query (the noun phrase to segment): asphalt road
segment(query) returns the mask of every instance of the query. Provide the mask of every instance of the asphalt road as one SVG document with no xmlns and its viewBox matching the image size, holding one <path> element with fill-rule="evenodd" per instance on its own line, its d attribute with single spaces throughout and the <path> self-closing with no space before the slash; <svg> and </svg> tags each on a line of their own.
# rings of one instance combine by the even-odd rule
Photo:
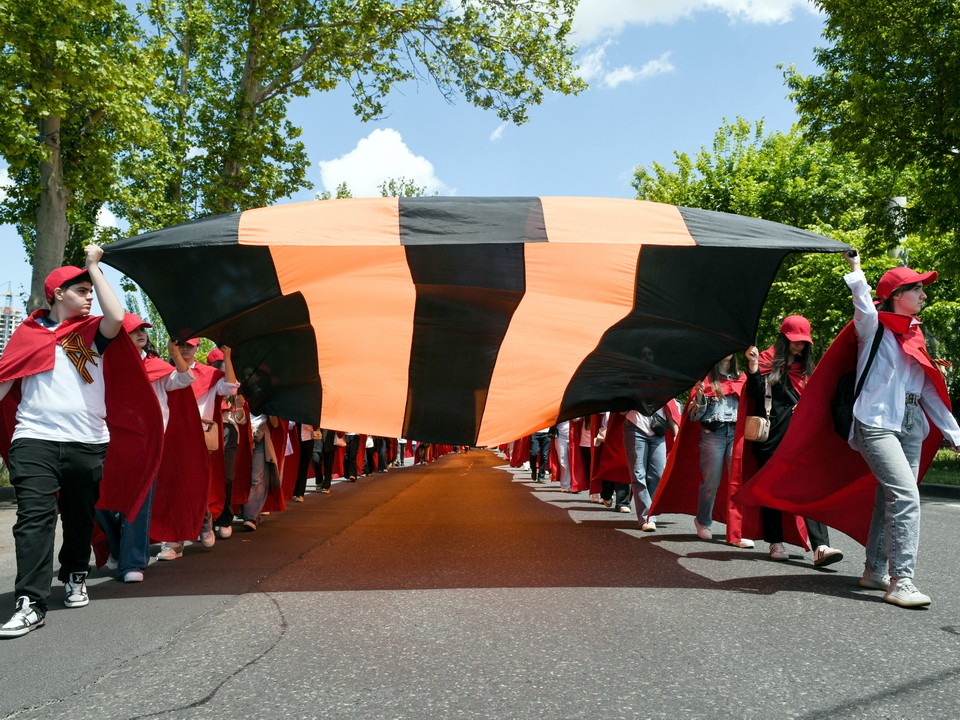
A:
<svg viewBox="0 0 960 720">
<path fill-rule="evenodd" d="M 621 515 L 549 486 L 534 485 L 489 451 L 447 456 L 430 467 L 413 467 L 334 486 L 332 495 L 309 494 L 305 503 L 266 519 L 257 533 L 237 534 L 209 550 L 190 546 L 181 561 L 150 564 L 145 583 L 125 586 L 98 572 L 90 580 L 91 605 L 71 610 L 61 607 L 62 585 L 55 583 L 46 627 L 22 638 L 0 642 L 0 717 L 19 718 L 694 718 L 960 718 L 960 573 L 957 566 L 960 501 L 925 497 L 918 586 L 935 600 L 928 610 L 904 610 L 880 602 L 880 593 L 858 589 L 862 547 L 844 536 L 834 538 L 847 559 L 821 572 L 798 549 L 789 563 L 771 562 L 764 548 L 742 550 L 695 538 L 690 517 L 665 515 L 656 534 L 641 534 L 632 515 Z M 5 619 L 13 605 L 12 505 L 0 509 L 0 603 Z"/>
</svg>

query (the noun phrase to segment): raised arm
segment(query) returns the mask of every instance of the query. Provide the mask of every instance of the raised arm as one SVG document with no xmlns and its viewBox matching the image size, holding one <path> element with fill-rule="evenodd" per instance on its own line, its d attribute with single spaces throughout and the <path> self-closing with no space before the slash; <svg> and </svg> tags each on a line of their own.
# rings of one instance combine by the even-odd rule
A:
<svg viewBox="0 0 960 720">
<path fill-rule="evenodd" d="M 85 268 L 89 275 L 103 314 L 99 327 L 101 334 L 106 338 L 111 339 L 116 337 L 121 330 L 124 317 L 124 310 L 117 296 L 103 274 L 99 264 L 103 251 L 99 245 L 89 244 L 84 249 L 86 261 Z"/>
</svg>

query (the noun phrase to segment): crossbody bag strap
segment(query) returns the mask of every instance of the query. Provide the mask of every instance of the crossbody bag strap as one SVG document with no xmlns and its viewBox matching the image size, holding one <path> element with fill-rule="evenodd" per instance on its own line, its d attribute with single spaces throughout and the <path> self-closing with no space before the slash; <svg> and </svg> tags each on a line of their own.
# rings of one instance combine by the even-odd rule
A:
<svg viewBox="0 0 960 720">
<path fill-rule="evenodd" d="M 884 327 L 878 320 L 878 329 L 873 341 L 866 365 L 863 372 L 858 381 L 855 391 L 854 400 L 858 398 L 860 394 L 866 377 L 870 369 L 879 347 L 880 342 L 882 338 Z"/>
</svg>

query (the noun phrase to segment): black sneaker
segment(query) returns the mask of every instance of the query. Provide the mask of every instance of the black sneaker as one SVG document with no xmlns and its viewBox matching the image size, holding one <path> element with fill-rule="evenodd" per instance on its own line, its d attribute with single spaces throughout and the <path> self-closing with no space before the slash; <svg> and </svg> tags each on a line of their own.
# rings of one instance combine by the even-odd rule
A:
<svg viewBox="0 0 960 720">
<path fill-rule="evenodd" d="M 83 607 L 89 604 L 89 599 L 85 582 L 87 576 L 87 572 L 74 572 L 70 574 L 70 578 L 65 584 L 65 596 L 64 605 L 68 608 L 76 608 Z"/>
<path fill-rule="evenodd" d="M 17 599 L 15 612 L 9 621 L 0 627 L 0 637 L 9 638 L 19 637 L 43 626 L 45 622 L 45 613 L 32 605 L 28 596 L 22 596 Z"/>
</svg>

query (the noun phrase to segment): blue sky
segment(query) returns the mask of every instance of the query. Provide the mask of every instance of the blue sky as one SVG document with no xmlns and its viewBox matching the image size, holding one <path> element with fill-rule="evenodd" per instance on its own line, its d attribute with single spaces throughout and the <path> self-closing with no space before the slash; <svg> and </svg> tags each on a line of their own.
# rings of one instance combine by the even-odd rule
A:
<svg viewBox="0 0 960 720">
<path fill-rule="evenodd" d="M 794 65 L 803 73 L 814 73 L 813 50 L 822 43 L 822 19 L 807 0 L 582 0 L 576 18 L 579 64 L 591 87 L 576 97 L 551 96 L 529 112 L 529 122 L 522 126 L 504 125 L 493 113 L 476 109 L 461 100 L 449 105 L 429 82 L 405 86 L 390 97 L 385 118 L 364 124 L 354 117 L 349 93 L 340 90 L 294 101 L 290 119 L 300 126 L 312 163 L 309 175 L 315 189 L 298 193 L 290 201 L 305 201 L 345 180 L 355 196 L 378 196 L 377 187 L 388 178 L 406 177 L 440 195 L 479 196 L 534 196 L 538 195 L 634 197 L 630 182 L 635 166 L 655 162 L 671 164 L 674 151 L 692 153 L 709 144 L 725 118 L 764 119 L 767 131 L 788 130 L 796 118 L 777 64 Z M 29 287 L 30 271 L 21 243 L 12 226 L 0 226 L 0 293 L 10 285 L 15 296 Z M 108 210 L 103 213 L 105 223 L 114 221 Z M 0 159 L 0 176 L 6 174 Z"/>
</svg>

